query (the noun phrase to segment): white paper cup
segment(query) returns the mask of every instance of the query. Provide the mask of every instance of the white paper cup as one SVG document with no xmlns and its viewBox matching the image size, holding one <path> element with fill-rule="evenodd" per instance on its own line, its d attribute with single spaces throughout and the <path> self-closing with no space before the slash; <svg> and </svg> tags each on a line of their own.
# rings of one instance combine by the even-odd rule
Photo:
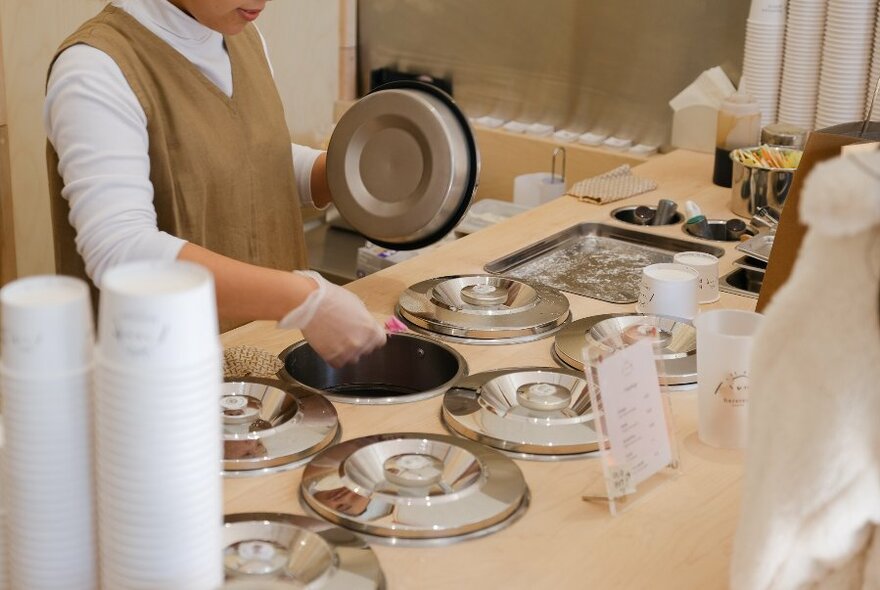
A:
<svg viewBox="0 0 880 590">
<path fill-rule="evenodd" d="M 673 258 L 675 263 L 682 264 L 694 269 L 699 274 L 698 297 L 698 303 L 711 303 L 717 301 L 720 297 L 718 281 L 719 273 L 719 261 L 716 256 L 703 252 L 695 251 L 677 252 Z"/>
<path fill-rule="evenodd" d="M 747 443 L 749 389 L 750 385 L 750 357 L 754 335 L 759 327 L 763 316 L 754 312 L 727 309 L 703 312 L 694 322 L 697 332 L 698 414 L 698 431 L 700 440 L 710 446 L 722 448 L 745 448 Z"/>
<path fill-rule="evenodd" d="M 640 313 L 680 318 L 691 320 L 696 316 L 698 308 L 698 297 L 699 275 L 697 271 L 690 267 L 682 264 L 670 263 L 658 263 L 643 268 L 641 281 L 639 299 L 635 309 Z"/>
<path fill-rule="evenodd" d="M 53 275 L 30 277 L 13 281 L 0 290 L 0 305 L 2 336 L 0 367 L 18 374 L 31 374 L 42 378 L 81 369 L 91 363 L 94 337 L 93 320 L 89 288 L 84 281 L 72 277 Z"/>
<path fill-rule="evenodd" d="M 749 21 L 765 23 L 780 24 L 785 22 L 786 8 L 786 0 L 752 0 L 748 17 Z"/>
<path fill-rule="evenodd" d="M 213 277 L 207 269 L 194 263 L 176 261 L 172 262 L 142 262 L 120 265 L 107 271 L 102 281 L 99 320 L 99 341 L 103 360 L 117 366 L 127 367 L 134 371 L 161 370 L 195 366 L 216 354 L 219 347 L 219 330 Z"/>
</svg>

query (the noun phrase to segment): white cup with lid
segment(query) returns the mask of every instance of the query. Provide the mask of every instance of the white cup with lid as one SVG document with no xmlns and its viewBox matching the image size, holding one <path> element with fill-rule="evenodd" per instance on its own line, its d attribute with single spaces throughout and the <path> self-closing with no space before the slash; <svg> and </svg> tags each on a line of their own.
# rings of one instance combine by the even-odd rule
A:
<svg viewBox="0 0 880 590">
<path fill-rule="evenodd" d="M 699 273 L 691 267 L 675 263 L 660 263 L 650 265 L 643 268 L 638 301 L 635 308 L 639 313 L 672 317 L 691 320 L 696 316 L 698 308 Z"/>
<path fill-rule="evenodd" d="M 694 269 L 699 274 L 698 293 L 698 303 L 702 304 L 715 302 L 720 298 L 719 287 L 719 259 L 712 254 L 696 251 L 677 252 L 673 258 L 675 263 L 684 265 Z"/>
</svg>

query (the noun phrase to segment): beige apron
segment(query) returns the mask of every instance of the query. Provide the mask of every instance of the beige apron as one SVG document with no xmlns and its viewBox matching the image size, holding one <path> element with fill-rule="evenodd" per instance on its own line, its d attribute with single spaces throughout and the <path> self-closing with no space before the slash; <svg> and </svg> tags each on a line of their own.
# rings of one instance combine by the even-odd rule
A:
<svg viewBox="0 0 880 590">
<path fill-rule="evenodd" d="M 300 208 L 294 175 L 290 140 L 283 109 L 257 30 L 249 24 L 241 34 L 224 38 L 232 66 L 233 96 L 229 98 L 188 60 L 122 10 L 110 5 L 61 44 L 58 53 L 75 44 L 86 44 L 107 53 L 120 68 L 146 114 L 149 139 L 150 174 L 159 229 L 220 254 L 249 263 L 282 270 L 307 267 Z M 75 232 L 68 220 L 69 206 L 60 194 L 64 184 L 58 172 L 58 155 L 49 143 L 47 154 L 57 273 L 86 278 L 84 264 L 74 245 Z"/>
</svg>

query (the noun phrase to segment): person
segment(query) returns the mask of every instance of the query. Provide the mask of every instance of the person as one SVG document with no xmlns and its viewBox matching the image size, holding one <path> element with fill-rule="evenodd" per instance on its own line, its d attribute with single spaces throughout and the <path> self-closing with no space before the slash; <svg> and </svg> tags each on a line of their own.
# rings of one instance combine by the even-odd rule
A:
<svg viewBox="0 0 880 590">
<path fill-rule="evenodd" d="M 325 153 L 291 143 L 264 40 L 254 23 L 270 0 L 114 0 L 61 44 L 49 68 L 44 116 L 57 271 L 89 279 L 98 287 L 107 268 L 131 260 L 185 260 L 202 264 L 214 274 L 221 325 L 224 329 L 258 319 L 278 320 L 281 328 L 298 328 L 320 356 L 337 368 L 384 344 L 386 332 L 355 295 L 307 270 L 300 203 L 324 207 L 331 201 L 325 170 Z"/>
</svg>

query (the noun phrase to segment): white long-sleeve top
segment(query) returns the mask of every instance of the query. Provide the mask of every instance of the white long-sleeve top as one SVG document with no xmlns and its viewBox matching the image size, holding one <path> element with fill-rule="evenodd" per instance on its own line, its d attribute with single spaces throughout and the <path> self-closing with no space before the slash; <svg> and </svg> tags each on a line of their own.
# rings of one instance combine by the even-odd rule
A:
<svg viewBox="0 0 880 590">
<path fill-rule="evenodd" d="M 76 231 L 77 250 L 84 259 L 86 272 L 97 285 L 108 268 L 124 262 L 148 259 L 174 260 L 186 241 L 158 230 L 151 183 L 146 114 L 119 67 L 105 52 L 80 43 L 59 54 L 49 77 L 44 112 L 44 124 L 47 135 L 59 156 L 59 172 L 64 181 L 62 195 L 70 205 L 69 219 Z M 114 0 L 115 4 L 189 60 L 229 97 L 233 91 L 231 65 L 221 34 L 202 25 L 166 0 Z M 300 199 L 305 204 L 311 204 L 310 175 L 320 151 L 293 144 L 292 155 Z"/>
</svg>

